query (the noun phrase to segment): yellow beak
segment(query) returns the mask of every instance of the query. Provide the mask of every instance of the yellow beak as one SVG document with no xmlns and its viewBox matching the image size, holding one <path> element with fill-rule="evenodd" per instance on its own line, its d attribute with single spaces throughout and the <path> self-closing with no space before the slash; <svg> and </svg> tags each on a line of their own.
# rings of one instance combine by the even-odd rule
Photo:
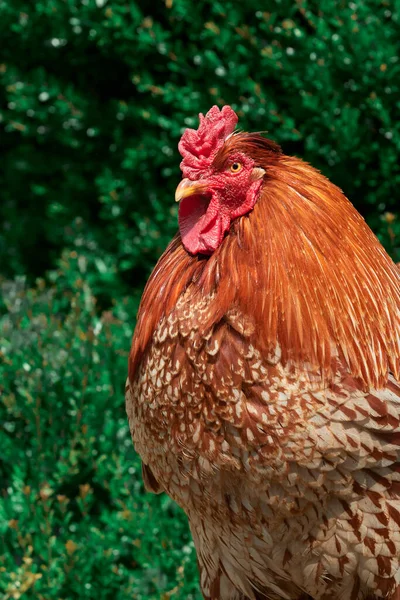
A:
<svg viewBox="0 0 400 600">
<path fill-rule="evenodd" d="M 178 202 L 187 197 L 197 194 L 204 194 L 207 190 L 207 182 L 192 181 L 186 178 L 179 183 L 176 189 L 175 196 L 175 201 Z"/>
</svg>

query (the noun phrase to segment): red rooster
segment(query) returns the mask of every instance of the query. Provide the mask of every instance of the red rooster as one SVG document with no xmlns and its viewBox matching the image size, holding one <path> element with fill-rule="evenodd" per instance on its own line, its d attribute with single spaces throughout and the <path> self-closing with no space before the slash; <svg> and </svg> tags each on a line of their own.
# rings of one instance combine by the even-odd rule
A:
<svg viewBox="0 0 400 600">
<path fill-rule="evenodd" d="M 215 106 L 201 119 L 198 130 L 186 130 L 179 144 L 184 179 L 178 184 L 179 231 L 155 267 L 143 294 L 130 358 L 126 400 L 133 441 L 143 461 L 143 476 L 148 491 L 168 493 L 187 513 L 196 548 L 203 596 L 209 600 L 299 599 L 308 597 L 318 600 L 360 600 L 366 598 L 400 599 L 400 296 L 399 271 L 357 211 L 337 187 L 304 161 L 284 155 L 276 144 L 257 134 L 236 132 L 237 115 L 226 105 L 221 111 Z"/>
</svg>

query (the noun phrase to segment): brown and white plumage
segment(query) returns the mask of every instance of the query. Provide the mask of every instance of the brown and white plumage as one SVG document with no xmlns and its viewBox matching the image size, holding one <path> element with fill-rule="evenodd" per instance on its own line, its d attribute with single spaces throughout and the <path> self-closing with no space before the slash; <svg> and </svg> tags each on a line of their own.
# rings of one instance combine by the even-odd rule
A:
<svg viewBox="0 0 400 600">
<path fill-rule="evenodd" d="M 208 255 L 188 254 L 178 233 L 160 259 L 144 291 L 131 353 L 126 397 L 129 420 L 136 449 L 142 457 L 145 484 L 151 492 L 166 492 L 186 511 L 197 550 L 203 596 L 210 600 L 277 598 L 297 599 L 307 595 L 317 600 L 328 599 L 400 598 L 400 273 L 354 207 L 332 183 L 303 161 L 285 156 L 267 139 L 238 133 L 228 137 L 212 159 L 216 169 L 231 155 L 248 154 L 265 174 L 254 209 L 234 220 L 217 248 Z"/>
</svg>

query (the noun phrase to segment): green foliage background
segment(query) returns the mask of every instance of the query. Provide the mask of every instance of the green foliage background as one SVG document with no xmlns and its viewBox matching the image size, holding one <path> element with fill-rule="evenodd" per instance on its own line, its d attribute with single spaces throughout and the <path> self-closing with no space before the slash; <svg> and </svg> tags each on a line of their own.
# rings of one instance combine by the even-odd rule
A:
<svg viewBox="0 0 400 600">
<path fill-rule="evenodd" d="M 199 599 L 194 550 L 183 514 L 165 497 L 145 495 L 125 416 L 123 398 L 127 355 L 140 293 L 151 268 L 176 229 L 176 209 L 171 199 L 180 176 L 177 143 L 184 127 L 197 125 L 197 113 L 228 102 L 238 111 L 242 129 L 267 131 L 290 154 L 297 154 L 319 168 L 346 192 L 396 260 L 400 260 L 399 190 L 400 186 L 400 77 L 400 0 L 325 0 L 223 1 L 161 0 L 41 0 L 34 4 L 25 0 L 0 0 L 0 249 L 2 297 L 0 317 L 0 598 L 49 600 L 92 599 Z"/>
</svg>

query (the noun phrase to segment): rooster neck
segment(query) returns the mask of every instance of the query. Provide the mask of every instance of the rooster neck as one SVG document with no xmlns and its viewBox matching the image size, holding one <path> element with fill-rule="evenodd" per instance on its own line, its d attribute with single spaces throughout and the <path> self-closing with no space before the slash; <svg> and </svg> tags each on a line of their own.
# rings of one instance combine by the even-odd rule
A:
<svg viewBox="0 0 400 600">
<path fill-rule="evenodd" d="M 321 376 L 331 378 L 334 359 L 339 355 L 347 364 L 350 372 L 367 387 L 381 387 L 386 383 L 389 369 L 399 378 L 400 359 L 399 290 L 399 272 L 367 225 L 341 191 L 311 167 L 297 159 L 282 157 L 281 162 L 266 169 L 268 174 L 262 193 L 253 211 L 235 222 L 229 234 L 215 253 L 207 259 L 188 255 L 181 245 L 179 235 L 174 239 L 158 263 L 146 287 L 143 297 L 133 344 L 130 377 L 132 377 L 160 319 L 171 312 L 182 293 L 187 292 L 194 307 L 197 299 L 210 295 L 210 327 L 233 309 L 243 314 L 244 320 L 252 319 L 256 327 L 254 343 L 264 352 L 279 347 L 283 362 L 311 366 L 320 370 Z"/>
</svg>

